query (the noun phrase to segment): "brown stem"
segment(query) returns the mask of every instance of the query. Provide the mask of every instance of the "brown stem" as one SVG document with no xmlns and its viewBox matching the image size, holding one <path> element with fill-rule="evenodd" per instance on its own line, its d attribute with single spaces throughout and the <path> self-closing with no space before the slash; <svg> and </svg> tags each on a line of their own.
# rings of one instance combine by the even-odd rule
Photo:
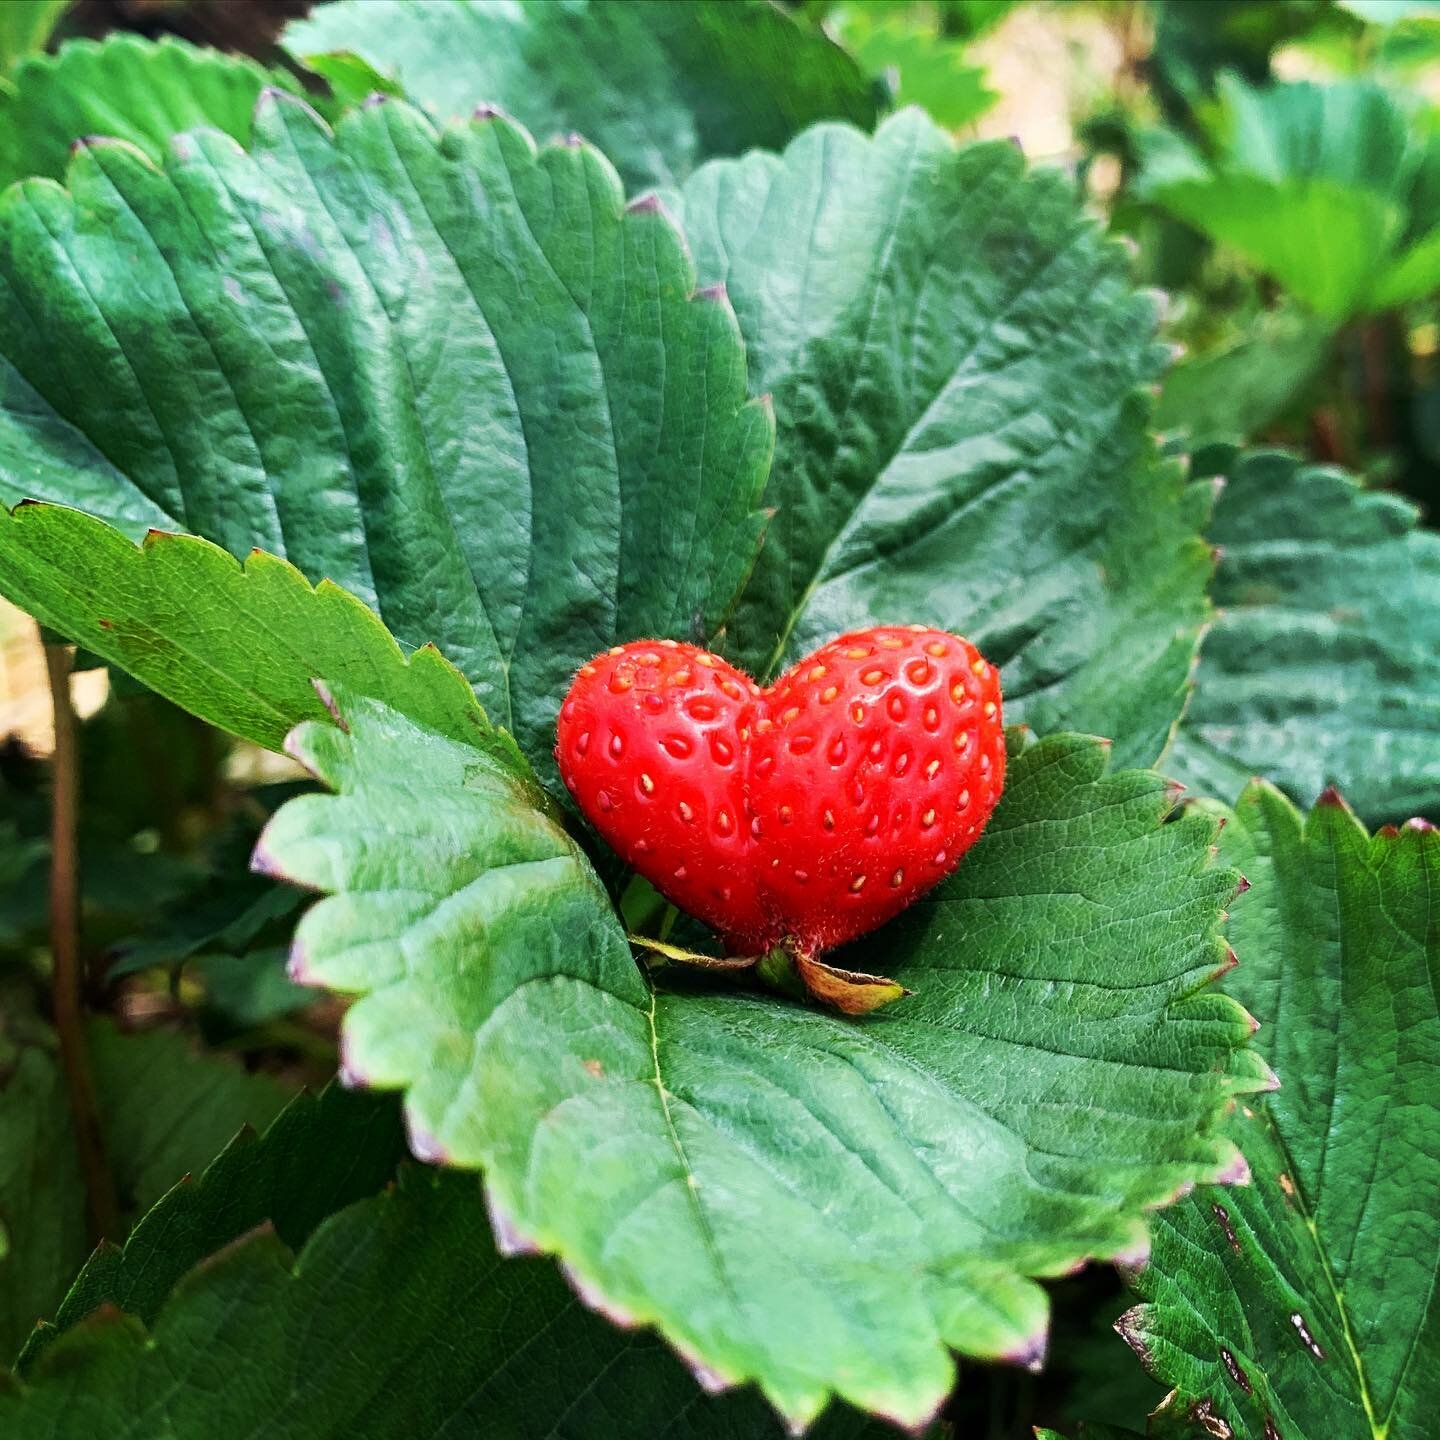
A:
<svg viewBox="0 0 1440 1440">
<path fill-rule="evenodd" d="M 85 1036 L 79 928 L 78 842 L 79 765 L 76 717 L 70 694 L 71 650 L 65 645 L 45 644 L 45 656 L 54 714 L 55 744 L 52 763 L 52 817 L 50 891 L 50 934 L 54 973 L 53 989 L 54 1017 L 78 1151 L 92 1241 L 117 1236 L 115 1194 L 98 1113 Z"/>
<path fill-rule="evenodd" d="M 1392 406 L 1392 387 L 1390 379 L 1390 333 L 1386 315 L 1379 315 L 1362 322 L 1358 329 L 1363 381 L 1363 396 L 1370 444 L 1377 449 L 1388 449 L 1393 441 Z"/>
<path fill-rule="evenodd" d="M 1312 450 L 1318 458 L 1328 463 L 1345 463 L 1345 454 L 1339 427 L 1333 410 L 1327 407 L 1319 407 L 1313 411 L 1310 417 L 1310 436 Z"/>
</svg>

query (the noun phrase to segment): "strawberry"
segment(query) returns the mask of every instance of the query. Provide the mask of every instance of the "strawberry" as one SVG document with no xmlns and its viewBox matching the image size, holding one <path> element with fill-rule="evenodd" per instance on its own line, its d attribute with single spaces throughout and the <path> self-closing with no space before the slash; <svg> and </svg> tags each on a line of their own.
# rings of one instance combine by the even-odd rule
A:
<svg viewBox="0 0 1440 1440">
<path fill-rule="evenodd" d="M 712 653 L 671 640 L 640 641 L 614 648 L 581 668 L 561 709 L 556 752 L 562 778 L 585 814 L 617 852 L 673 903 L 714 927 L 731 954 L 756 955 L 781 945 L 807 961 L 884 923 L 948 874 L 980 834 L 1002 790 L 1005 763 L 999 674 L 966 639 L 917 625 L 874 628 L 845 635 L 798 663 L 766 689 Z"/>
</svg>

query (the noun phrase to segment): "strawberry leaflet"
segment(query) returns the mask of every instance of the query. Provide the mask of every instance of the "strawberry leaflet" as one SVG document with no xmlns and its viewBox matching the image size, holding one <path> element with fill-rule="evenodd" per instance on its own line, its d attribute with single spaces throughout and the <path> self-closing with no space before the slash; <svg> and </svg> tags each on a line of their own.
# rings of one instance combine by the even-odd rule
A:
<svg viewBox="0 0 1440 1440">
<path fill-rule="evenodd" d="M 420 114 L 396 101 L 348 116 L 334 136 L 301 101 L 267 91 L 255 115 L 253 157 L 215 131 L 176 137 L 163 174 L 129 145 L 87 142 L 74 158 L 66 190 L 28 181 L 0 198 L 0 496 L 51 499 L 89 511 L 137 537 L 148 528 L 193 531 L 242 556 L 258 545 L 366 599 L 407 649 L 437 642 L 544 772 L 549 767 L 555 712 L 576 665 L 618 636 L 713 630 L 753 560 L 762 518 L 754 511 L 771 444 L 769 412 L 746 397 L 742 346 L 724 297 L 695 295 L 695 273 L 673 223 L 651 202 L 627 209 L 615 173 L 597 152 L 576 142 L 537 151 L 525 131 L 491 115 L 438 135 Z M 133 603 L 121 578 L 76 592 L 48 551 L 0 561 L 5 593 L 94 650 L 138 670 L 175 668 L 172 649 L 153 635 L 186 619 L 165 595 L 116 633 L 114 610 Z"/>
<path fill-rule="evenodd" d="M 1242 961 L 1229 984 L 1265 1022 L 1258 1040 L 1284 1081 L 1278 1093 L 1238 1112 L 1228 1128 L 1250 1162 L 1251 1184 L 1225 1192 L 1203 1189 L 1155 1221 L 1154 1256 L 1136 1284 L 1145 1302 L 1123 1317 L 1118 1327 L 1157 1379 L 1174 1388 L 1173 1413 L 1211 1417 L 1210 1434 L 1255 1440 L 1428 1440 L 1440 1405 L 1440 1312 L 1434 1280 L 1440 1269 L 1440 1218 L 1432 1199 L 1440 1188 L 1440 1036 L 1440 833 L 1423 824 L 1369 834 L 1332 791 L 1304 818 L 1275 789 L 1256 781 L 1244 792 L 1222 836 L 1222 850 L 1253 882 L 1235 908 L 1231 932 Z"/>
<path fill-rule="evenodd" d="M 733 655 L 761 681 L 839 632 L 904 619 L 966 635 L 1005 675 L 1008 719 L 1044 732 L 1069 728 L 1114 738 L 1119 763 L 1151 764 L 1161 754 L 1181 711 L 1204 618 L 1211 557 L 1198 535 L 1210 497 L 1155 454 L 1144 387 L 1159 378 L 1167 352 L 1156 340 L 1156 301 L 1132 288 L 1127 254 L 1078 209 L 1070 179 L 1026 164 L 1010 143 L 960 146 L 921 112 L 910 109 L 885 122 L 871 139 L 839 125 L 814 126 L 778 156 L 761 153 L 705 165 L 685 184 L 683 219 L 702 283 L 724 283 L 743 332 L 752 390 L 773 395 L 778 441 L 764 503 L 778 509 L 735 619 Z"/>
<path fill-rule="evenodd" d="M 114 31 L 98 42 L 87 38 L 68 39 L 54 54 L 37 53 L 21 61 L 0 97 L 0 184 L 41 174 L 58 180 L 64 175 L 74 142 L 99 133 L 125 139 L 158 161 L 173 133 L 200 125 L 212 126 L 244 143 L 250 138 L 256 101 L 267 84 L 298 91 L 298 82 L 282 70 L 267 71 L 247 57 L 193 46 L 171 35 L 154 42 L 124 31 Z"/>
<path fill-rule="evenodd" d="M 405 1088 L 413 1142 L 422 1155 L 486 1171 L 489 1202 L 507 1244 L 557 1252 L 583 1294 L 623 1323 L 655 1324 L 705 1374 L 729 1384 L 752 1379 L 788 1418 L 810 1420 L 832 1395 L 915 1424 L 931 1415 L 954 1380 L 949 1350 L 1030 1364 L 1044 1354 L 1047 1301 L 1033 1278 L 1060 1273 L 1087 1256 L 1129 1256 L 1145 1243 L 1142 1213 L 1193 1180 L 1234 1175 L 1237 1155 L 1212 1129 L 1229 1097 L 1269 1083 L 1243 1045 L 1251 1030 L 1243 1010 L 1203 987 L 1227 962 L 1216 927 L 1235 875 L 1207 865 L 1212 823 L 1196 816 L 1163 826 L 1167 788 L 1150 773 L 1106 774 L 1103 746 L 1080 738 L 1049 739 L 1019 756 L 991 827 L 955 875 L 854 955 L 917 992 L 894 1009 L 858 1022 L 761 994 L 655 989 L 637 969 L 613 911 L 572 843 L 524 800 L 522 776 L 373 702 L 339 698 L 344 729 L 310 724 L 292 736 L 292 750 L 340 794 L 292 801 L 269 825 L 259 855 L 268 868 L 335 895 L 313 908 L 297 932 L 296 973 L 358 997 L 343 1034 L 347 1069 L 370 1084 Z"/>
<path fill-rule="evenodd" d="M 1308 466 L 1281 451 L 1242 453 L 1216 446 L 1204 459 L 1226 476 L 1209 533 L 1222 551 L 1213 592 L 1221 611 L 1203 645 L 1195 692 L 1166 767 L 1199 793 L 1225 797 L 1237 794 L 1251 775 L 1264 774 L 1296 801 L 1305 803 L 1333 783 L 1370 823 L 1401 820 L 1416 812 L 1440 819 L 1440 538 L 1417 524 L 1416 509 L 1395 494 L 1366 489 L 1333 467 Z"/>
</svg>

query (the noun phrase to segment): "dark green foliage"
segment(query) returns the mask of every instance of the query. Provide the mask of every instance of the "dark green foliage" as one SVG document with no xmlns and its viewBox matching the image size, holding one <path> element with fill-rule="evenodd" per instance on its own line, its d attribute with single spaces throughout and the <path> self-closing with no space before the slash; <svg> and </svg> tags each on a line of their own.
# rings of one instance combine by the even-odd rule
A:
<svg viewBox="0 0 1440 1440">
<path fill-rule="evenodd" d="M 68 1332 L 33 1368 L 26 1388 L 0 1396 L 0 1427 L 9 1440 L 50 1440 L 60 1434 L 130 1437 L 276 1434 L 294 1440 L 406 1440 L 475 1433 L 625 1440 L 640 1435 L 678 1440 L 768 1440 L 783 1433 L 758 1395 L 708 1399 L 675 1358 L 651 1336 L 614 1329 L 585 1309 L 547 1261 L 501 1261 L 490 1237 L 474 1180 L 408 1168 L 388 1193 L 344 1210 L 322 1225 L 296 1260 L 269 1225 L 251 1232 L 181 1280 L 151 1329 L 117 1311 L 101 1311 Z M 893 1431 L 839 1411 L 811 1432 L 819 1440 L 877 1440 Z"/>
<path fill-rule="evenodd" d="M 59 1335 L 105 1304 L 152 1325 L 174 1286 L 187 1271 L 256 1227 L 266 1224 L 286 1246 L 297 1251 L 320 1222 L 352 1201 L 374 1193 L 391 1178 L 404 1146 L 396 1107 L 383 1098 L 352 1094 L 333 1083 L 318 1098 L 303 1093 L 286 1106 L 261 1137 L 248 1127 L 240 1132 L 198 1178 L 181 1181 L 145 1215 L 122 1248 L 104 1244 L 87 1262 L 50 1321 L 39 1326 L 26 1345 L 18 1367 L 23 1374 Z"/>
</svg>

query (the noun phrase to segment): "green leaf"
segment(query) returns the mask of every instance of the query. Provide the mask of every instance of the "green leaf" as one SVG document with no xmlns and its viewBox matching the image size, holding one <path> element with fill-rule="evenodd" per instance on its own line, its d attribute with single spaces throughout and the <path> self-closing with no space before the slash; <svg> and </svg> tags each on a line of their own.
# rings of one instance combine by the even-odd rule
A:
<svg viewBox="0 0 1440 1440">
<path fill-rule="evenodd" d="M 202 1022 L 219 1019 L 222 1034 L 259 1027 L 311 1005 L 315 996 L 289 979 L 286 968 L 288 950 L 284 947 L 263 947 L 238 955 L 219 953 L 198 956 L 187 969 L 200 977 L 204 987 Z"/>
<path fill-rule="evenodd" d="M 151 967 L 177 968 L 198 955 L 242 958 L 260 936 L 270 933 L 299 907 L 294 892 L 244 873 L 211 877 L 211 884 L 183 897 L 183 914 L 154 916 L 159 934 L 122 944 L 116 948 L 117 958 L 106 974 L 110 980 Z"/>
<path fill-rule="evenodd" d="M 382 95 L 403 98 L 405 93 L 398 83 L 381 74 L 360 57 L 348 51 L 305 56 L 305 65 L 326 82 L 334 99 L 342 109 L 363 103 L 372 96 Z"/>
<path fill-rule="evenodd" d="M 852 59 L 817 29 L 802 25 L 767 0 L 580 0 L 576 3 L 517 6 L 486 0 L 462 0 L 439 6 L 392 0 L 339 0 L 290 25 L 282 41 L 301 60 L 330 51 L 356 57 L 443 119 L 462 119 L 482 104 L 498 105 L 542 138 L 577 131 L 608 155 L 630 188 L 675 185 L 706 158 L 780 146 L 814 121 L 836 117 L 869 128 L 876 122 L 876 96 Z"/>
<path fill-rule="evenodd" d="M 540 151 L 508 121 L 484 117 L 438 136 L 418 113 L 394 101 L 350 115 L 334 137 L 302 103 L 267 91 L 256 114 L 253 155 L 207 131 L 177 138 L 163 175 L 125 146 L 89 145 L 75 159 L 67 191 L 31 182 L 0 199 L 0 496 L 51 499 L 85 509 L 137 536 L 148 526 L 195 531 L 240 555 L 259 545 L 349 589 L 376 609 L 407 648 L 435 641 L 462 669 L 491 713 L 550 774 L 555 711 L 577 665 L 617 638 L 714 631 L 754 558 L 771 430 L 769 412 L 746 398 L 743 350 L 724 297 L 694 294 L 694 270 L 674 224 L 649 200 L 626 209 L 613 171 L 593 149 L 568 143 Z M 265 584 L 248 588 L 214 556 L 200 591 L 170 569 L 206 566 L 191 549 L 160 544 L 145 564 L 81 522 L 19 513 L 0 545 L 0 586 L 12 599 L 206 718 L 274 745 L 296 702 L 273 707 L 268 685 L 296 687 L 325 667 L 295 667 L 285 649 L 329 642 L 282 629 L 277 663 L 247 615 L 296 586 L 264 560 Z M 211 701 L 192 654 L 199 629 L 232 631 Z M 210 590 L 249 602 L 250 611 L 212 601 Z M 88 573 L 83 589 L 61 572 L 79 563 Z"/>
<path fill-rule="evenodd" d="M 1391 251 L 1404 219 L 1398 206 L 1384 197 L 1321 179 L 1280 181 L 1242 174 L 1176 184 L 1157 192 L 1155 199 L 1172 214 L 1235 250 L 1274 278 L 1321 315 L 1337 322 L 1367 307 L 1368 293 L 1376 278 L 1376 260 Z"/>
<path fill-rule="evenodd" d="M 28 176 L 62 177 L 74 142 L 97 134 L 125 139 L 159 162 L 174 134 L 200 125 L 217 127 L 243 144 L 249 139 L 256 100 L 267 85 L 295 88 L 295 83 L 285 72 L 271 72 L 244 58 L 192 46 L 171 36 L 156 42 L 119 31 L 98 42 L 86 39 L 69 40 L 56 54 L 28 57 L 15 69 L 12 85 L 0 92 L 0 186 Z"/>
<path fill-rule="evenodd" d="M 585 1310 L 548 1263 L 504 1260 L 496 1253 L 472 1180 L 406 1167 L 395 1189 L 347 1208 L 323 1223 L 295 1261 L 268 1226 L 240 1239 L 182 1279 L 149 1333 L 134 1319 L 104 1310 L 77 1325 L 38 1360 L 25 1387 L 0 1392 L 0 1426 L 8 1440 L 51 1440 L 58 1434 L 128 1437 L 284 1434 L 287 1440 L 432 1440 L 459 1435 L 552 1436 L 559 1440 L 684 1440 L 778 1440 L 782 1432 L 756 1394 L 708 1398 L 655 1340 L 611 1327 Z M 834 1414 L 813 1433 L 815 1440 L 879 1440 L 889 1432 L 850 1412 Z"/>
<path fill-rule="evenodd" d="M 867 4 L 843 6 L 828 19 L 839 39 L 869 73 L 891 80 L 898 103 L 923 106 L 937 123 L 954 130 L 974 123 L 1000 97 L 985 84 L 985 69 L 965 63 L 963 44 L 938 32 L 936 21 L 928 23 L 912 14 L 886 14 Z"/>
<path fill-rule="evenodd" d="M 126 1036 L 104 1022 L 94 1022 L 87 1033 L 101 1126 L 123 1216 L 139 1214 L 188 1172 L 200 1170 L 242 1123 L 265 1124 L 279 1111 L 288 1093 L 269 1077 L 247 1075 L 239 1066 L 194 1052 L 184 1038 L 158 1031 Z M 36 1021 L 25 1035 L 0 1035 L 0 1222 L 9 1242 L 9 1254 L 0 1263 L 0 1350 L 12 1354 L 40 1315 L 52 1312 L 87 1251 L 84 1200 L 66 1091 L 47 1027 Z"/>
<path fill-rule="evenodd" d="M 1265 774 L 1303 803 L 1333 782 L 1343 788 L 1361 814 L 1378 823 L 1418 812 L 1440 816 L 1440 752 L 1434 740 L 1440 729 L 1440 536 L 1416 526 L 1415 509 L 1397 496 L 1365 491 L 1343 472 L 1304 464 L 1278 451 L 1232 455 L 1210 533 L 1223 552 L 1213 593 L 1221 612 L 1203 647 L 1195 693 L 1166 768 L 1203 794 L 1234 795 L 1251 775 Z"/>
<path fill-rule="evenodd" d="M 1265 433 L 1269 426 L 1302 398 L 1331 354 L 1335 331 L 1331 325 L 1297 308 L 1262 312 L 1223 345 L 1180 361 L 1167 374 L 1153 421 L 1160 431 L 1185 431 L 1192 450 L 1218 443 L 1242 443 Z"/>
<path fill-rule="evenodd" d="M 1435 1003 L 1440 958 L 1440 834 L 1425 825 L 1368 834 L 1331 791 L 1305 820 L 1272 788 L 1257 782 L 1246 790 L 1222 836 L 1224 858 L 1242 867 L 1253 887 L 1236 905 L 1230 931 L 1241 960 L 1230 987 L 1266 1021 L 1259 1039 L 1284 1082 L 1267 1104 L 1240 1110 L 1230 1128 L 1251 1162 L 1252 1184 L 1226 1192 L 1202 1190 L 1155 1221 L 1153 1257 L 1136 1284 L 1146 1302 L 1123 1318 L 1120 1329 L 1159 1381 L 1177 1388 L 1172 1413 L 1205 1412 L 1240 1440 L 1424 1440 L 1440 1407 L 1440 1310 L 1433 1281 L 1440 1258 L 1440 1215 L 1432 1201 L 1440 1185 L 1440 1020 Z"/>
<path fill-rule="evenodd" d="M 111 946 L 107 981 L 146 970 L 167 971 L 173 984 L 183 970 L 190 979 L 199 978 L 204 989 L 197 1008 L 201 1033 L 208 1044 L 232 1043 L 251 1029 L 311 1004 L 314 995 L 289 981 L 284 962 L 301 898 L 293 889 L 249 872 L 247 864 L 260 830 L 278 805 L 304 787 L 289 783 L 240 791 L 234 815 L 208 838 L 200 880 L 169 906 L 159 907 L 144 919 L 141 932 Z M 87 799 L 92 799 L 88 768 L 85 773 Z"/>
<path fill-rule="evenodd" d="M 144 1212 L 185 1174 L 199 1170 L 224 1146 L 243 1122 L 262 1128 L 282 1109 L 291 1089 L 265 1074 L 247 1074 L 240 1066 L 199 1051 L 183 1036 L 159 1030 L 129 1036 L 102 1022 L 95 1022 L 87 1032 L 101 1122 L 108 1149 L 113 1153 L 122 1210 L 132 1215 Z"/>
<path fill-rule="evenodd" d="M 684 219 L 703 281 L 724 282 L 745 336 L 752 388 L 774 394 L 778 448 L 765 502 L 779 508 L 735 623 L 740 658 L 766 675 L 847 627 L 902 619 L 934 623 L 966 635 L 1004 668 L 1007 716 L 1044 732 L 1068 727 L 1114 737 L 1119 761 L 1149 763 L 1159 755 L 1180 712 L 1203 617 L 1210 556 L 1198 537 L 1206 501 L 1157 458 L 1145 428 L 1149 404 L 1136 388 L 1155 378 L 1167 352 L 1155 341 L 1155 300 L 1130 288 L 1125 252 L 1082 214 L 1070 182 L 1058 173 L 1027 169 L 1015 148 L 1002 142 L 959 149 L 919 111 L 890 119 L 872 140 L 836 126 L 810 130 L 781 157 L 757 154 L 704 167 L 686 186 Z"/>
<path fill-rule="evenodd" d="M 488 1200 L 507 1245 L 558 1253 L 581 1292 L 611 1315 L 658 1327 L 695 1364 L 729 1384 L 753 1380 L 793 1422 L 813 1418 L 831 1394 L 913 1425 L 933 1413 L 954 1380 L 948 1349 L 1030 1363 L 1044 1351 L 1047 1301 L 1032 1278 L 1061 1273 L 1086 1256 L 1123 1256 L 1144 1240 L 1141 1212 L 1196 1178 L 1225 1176 L 1238 1157 L 1211 1129 L 1230 1096 L 1270 1083 L 1244 1049 L 1249 1017 L 1204 985 L 1228 963 L 1215 927 L 1235 876 L 1208 866 L 1212 823 L 1197 816 L 1164 826 L 1166 783 L 1148 772 L 1107 775 L 1105 747 L 1077 737 L 1047 740 L 1015 758 L 1004 798 L 984 837 L 951 880 L 852 956 L 865 969 L 882 964 L 916 994 L 860 1022 L 758 993 L 652 989 L 635 965 L 616 916 L 576 850 L 470 747 L 424 730 L 372 701 L 340 697 L 345 729 L 309 724 L 291 736 L 291 751 L 340 794 L 295 799 L 266 828 L 256 862 L 333 896 L 310 909 L 296 934 L 296 976 L 360 997 L 347 1013 L 342 1042 L 348 1072 L 380 1088 L 404 1087 L 413 1148 L 421 1155 L 487 1171 Z"/>
<path fill-rule="evenodd" d="M 51 1322 L 43 1322 L 30 1336 L 17 1367 L 23 1374 L 59 1335 L 106 1303 L 151 1325 L 177 1282 L 191 1268 L 261 1224 L 268 1224 L 283 1243 L 296 1251 L 325 1218 L 354 1201 L 375 1193 L 390 1179 L 404 1148 L 396 1108 L 371 1096 L 353 1094 L 333 1084 L 317 1097 L 304 1092 L 294 1098 L 260 1137 L 247 1125 L 211 1162 L 197 1181 L 174 1185 L 142 1219 L 121 1248 L 103 1243 L 84 1265 Z"/>
<path fill-rule="evenodd" d="M 10 76 L 19 61 L 29 55 L 43 51 L 69 4 L 69 0 L 12 0 L 0 9 L 0 74 Z"/>
<path fill-rule="evenodd" d="M 12 1356 L 38 1316 L 52 1307 L 87 1249 L 84 1197 L 62 1075 L 50 1049 L 38 1044 L 18 1044 L 0 1035 L 0 1220 L 0 1357 Z"/>
<path fill-rule="evenodd" d="M 1220 84 L 1221 106 L 1212 137 L 1215 160 L 1196 177 L 1156 175 L 1141 183 L 1146 197 L 1237 252 L 1284 284 L 1297 298 L 1333 322 L 1419 297 L 1440 286 L 1440 216 L 1432 199 L 1440 182 L 1440 144 L 1412 119 L 1413 105 L 1370 80 L 1283 84 L 1255 90 L 1231 75 Z"/>
<path fill-rule="evenodd" d="M 518 752 L 489 726 L 464 678 L 429 645 L 408 659 L 371 610 L 331 582 L 313 588 L 291 564 L 257 550 L 242 564 L 206 540 L 152 532 L 139 547 L 108 525 L 78 511 L 44 504 L 23 504 L 0 518 L 0 585 L 45 623 L 65 632 L 204 720 L 278 751 L 293 724 L 328 713 L 308 677 L 323 673 L 405 710 L 442 733 L 472 737 L 519 764 Z"/>
</svg>

